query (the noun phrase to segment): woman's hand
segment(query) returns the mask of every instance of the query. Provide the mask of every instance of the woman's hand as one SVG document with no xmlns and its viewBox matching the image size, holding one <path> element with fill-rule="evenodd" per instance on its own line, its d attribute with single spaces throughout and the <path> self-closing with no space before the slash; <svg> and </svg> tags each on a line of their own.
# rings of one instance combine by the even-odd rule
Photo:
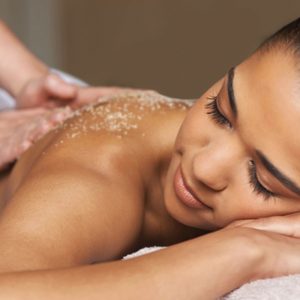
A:
<svg viewBox="0 0 300 300">
<path fill-rule="evenodd" d="M 246 222 L 240 224 L 236 223 L 225 228 L 221 231 L 232 233 L 237 236 L 237 239 L 240 244 L 240 252 L 246 252 L 250 250 L 254 253 L 257 253 L 256 257 L 259 257 L 258 267 L 253 269 L 254 273 L 252 273 L 251 281 L 253 280 L 283 276 L 293 274 L 300 273 L 300 260 L 299 256 L 300 250 L 300 239 L 293 237 L 259 229 L 246 225 Z M 233 265 L 234 263 L 234 256 L 233 258 Z"/>
<path fill-rule="evenodd" d="M 248 238 L 253 239 L 257 245 L 264 254 L 264 262 L 262 265 L 262 271 L 266 275 L 262 277 L 260 274 L 257 278 L 270 277 L 276 277 L 291 274 L 300 273 L 300 213 L 294 213 L 283 216 L 274 216 L 257 219 L 239 220 L 228 225 L 224 230 L 234 230 L 253 229 L 255 234 L 252 236 L 248 234 Z"/>
<path fill-rule="evenodd" d="M 228 228 L 241 227 L 245 227 L 277 233 L 291 237 L 300 238 L 300 213 L 295 213 L 283 216 L 275 216 L 256 219 L 241 220 L 233 222 L 226 227 Z"/>
<path fill-rule="evenodd" d="M 35 142 L 65 119 L 69 117 L 71 112 L 70 108 L 67 107 L 62 109 L 48 110 L 44 108 L 39 108 L 16 110 L 6 111 L 0 112 L 0 144 L 2 145 L 0 149 L 0 171 L 4 169 L 7 165 L 15 160 Z"/>
</svg>

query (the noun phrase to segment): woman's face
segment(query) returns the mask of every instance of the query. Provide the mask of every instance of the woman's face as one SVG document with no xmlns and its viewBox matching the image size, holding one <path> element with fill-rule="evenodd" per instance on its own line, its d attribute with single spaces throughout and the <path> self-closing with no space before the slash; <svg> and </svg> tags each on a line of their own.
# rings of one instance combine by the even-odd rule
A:
<svg viewBox="0 0 300 300">
<path fill-rule="evenodd" d="M 175 149 L 167 175 L 165 190 L 165 205 L 170 215 L 185 225 L 207 230 L 214 230 L 225 226 L 235 220 L 248 219 L 287 214 L 300 211 L 300 131 L 300 84 L 295 63 L 292 57 L 280 52 L 273 51 L 263 54 L 255 54 L 227 74 L 201 97 L 187 114 L 176 139 Z"/>
</svg>

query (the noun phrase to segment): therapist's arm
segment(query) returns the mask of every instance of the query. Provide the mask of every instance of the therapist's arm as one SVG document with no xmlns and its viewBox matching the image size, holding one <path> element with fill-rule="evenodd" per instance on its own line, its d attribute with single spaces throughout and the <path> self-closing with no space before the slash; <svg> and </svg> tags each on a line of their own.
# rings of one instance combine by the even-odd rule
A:
<svg viewBox="0 0 300 300">
<path fill-rule="evenodd" d="M 0 87 L 9 92 L 16 100 L 16 105 L 20 108 L 42 106 L 55 107 L 61 99 L 64 104 L 65 100 L 73 100 L 77 93 L 77 88 L 74 86 L 65 82 L 58 76 L 51 73 L 47 65 L 43 62 L 30 51 L 26 47 L 6 25 L 3 21 L 0 20 Z M 55 102 L 53 102 L 53 98 L 57 98 Z"/>
<path fill-rule="evenodd" d="M 10 93 L 11 95 L 16 96 L 21 89 L 25 83 L 32 79 L 36 79 L 43 75 L 45 75 L 48 73 L 48 69 L 46 65 L 27 49 L 15 35 L 6 25 L 1 19 L 0 21 L 0 85 Z"/>
</svg>

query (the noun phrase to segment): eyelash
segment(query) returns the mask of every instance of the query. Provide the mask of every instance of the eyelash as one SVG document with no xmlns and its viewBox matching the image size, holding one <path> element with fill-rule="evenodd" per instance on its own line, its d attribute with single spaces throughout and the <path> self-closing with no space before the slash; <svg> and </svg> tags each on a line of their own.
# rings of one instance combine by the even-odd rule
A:
<svg viewBox="0 0 300 300">
<path fill-rule="evenodd" d="M 268 190 L 261 184 L 257 178 L 256 171 L 256 166 L 253 160 L 249 161 L 248 169 L 249 183 L 253 189 L 253 192 L 264 197 L 265 200 L 269 200 L 271 197 L 275 197 L 274 193 Z M 222 126 L 225 126 L 229 128 L 232 128 L 232 124 L 230 122 L 219 110 L 217 104 L 217 96 L 210 96 L 207 98 L 209 101 L 205 106 L 207 110 L 207 114 L 210 115 L 213 120 L 218 124 Z"/>
<path fill-rule="evenodd" d="M 232 125 L 227 118 L 222 115 L 219 110 L 217 104 L 217 96 L 209 96 L 207 99 L 210 101 L 206 104 L 207 114 L 211 116 L 214 121 L 218 124 L 222 126 L 225 126 L 229 128 L 232 128 Z"/>
<path fill-rule="evenodd" d="M 259 195 L 261 195 L 263 196 L 265 200 L 270 200 L 268 199 L 273 198 L 276 196 L 275 193 L 272 192 L 267 189 L 258 181 L 256 173 L 256 166 L 253 160 L 249 161 L 248 170 L 249 179 L 249 183 L 252 187 L 254 192 Z"/>
</svg>

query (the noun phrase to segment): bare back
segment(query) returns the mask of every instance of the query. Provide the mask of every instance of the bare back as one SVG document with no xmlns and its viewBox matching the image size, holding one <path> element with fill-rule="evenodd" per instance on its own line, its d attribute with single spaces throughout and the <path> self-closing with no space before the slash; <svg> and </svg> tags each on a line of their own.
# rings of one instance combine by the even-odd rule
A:
<svg viewBox="0 0 300 300">
<path fill-rule="evenodd" d="M 4 195 L 6 204 L 0 216 L 0 239 L 9 241 L 0 246 L 0 251 L 9 249 L 10 257 L 4 257 L 1 267 L 5 270 L 5 263 L 12 270 L 22 269 L 30 260 L 32 269 L 44 267 L 61 267 L 103 261 L 121 257 L 125 254 L 149 243 L 175 242 L 187 234 L 186 228 L 178 224 L 167 215 L 162 203 L 162 184 L 168 165 L 176 135 L 189 106 L 183 101 L 175 101 L 153 92 L 139 92 L 118 96 L 105 103 L 87 106 L 79 111 L 75 112 L 73 117 L 47 135 L 22 156 L 11 173 Z M 11 236 L 18 236 L 18 247 L 25 251 L 12 251 L 14 244 L 11 240 Z"/>
</svg>

